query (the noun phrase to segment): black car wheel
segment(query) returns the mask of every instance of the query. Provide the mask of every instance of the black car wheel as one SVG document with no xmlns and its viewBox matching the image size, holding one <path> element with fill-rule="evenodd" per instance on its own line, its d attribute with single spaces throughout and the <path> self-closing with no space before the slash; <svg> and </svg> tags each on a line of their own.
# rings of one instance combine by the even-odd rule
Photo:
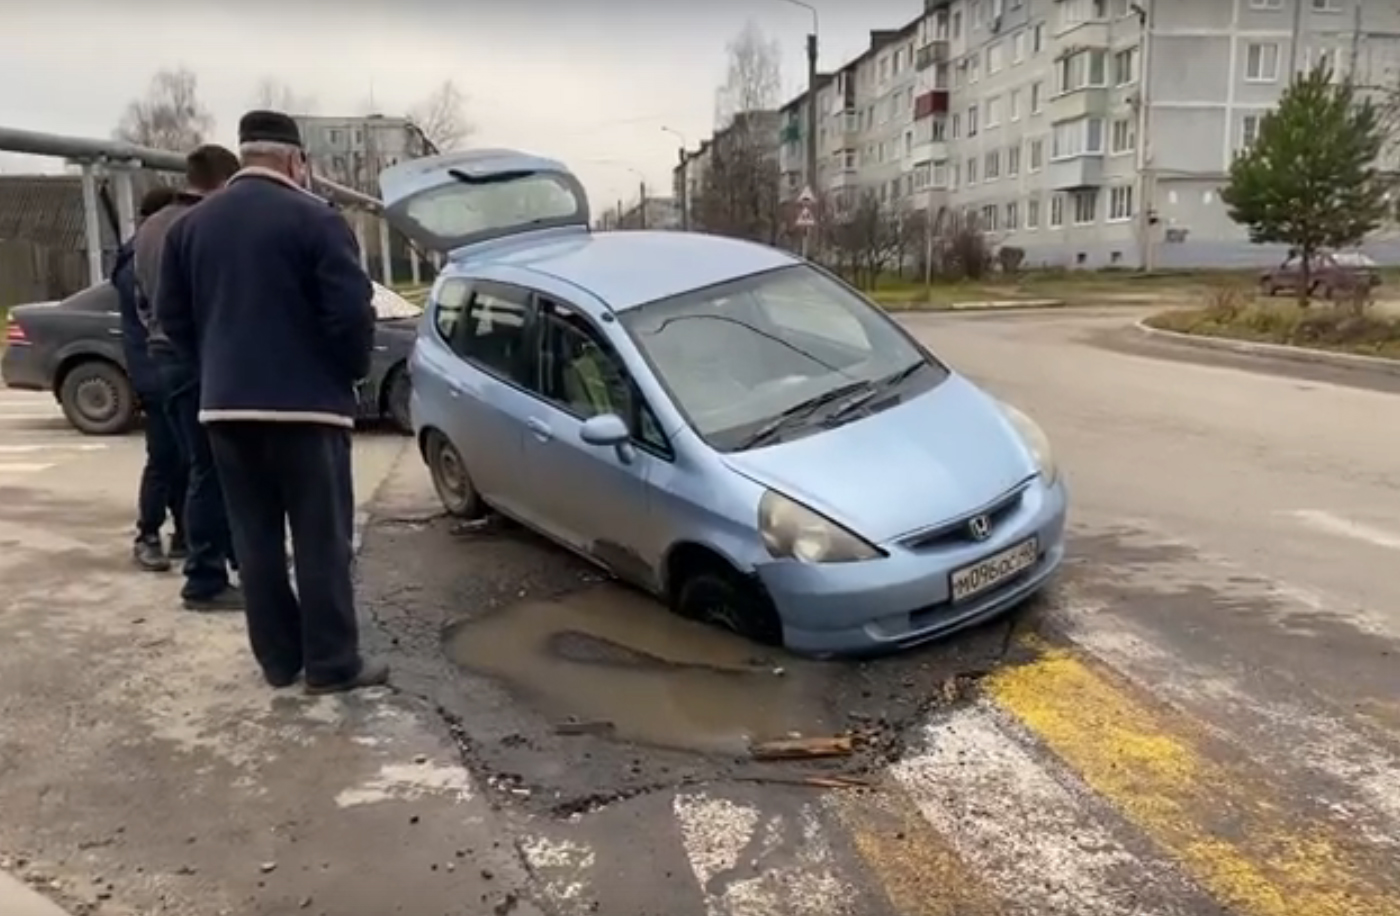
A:
<svg viewBox="0 0 1400 916">
<path fill-rule="evenodd" d="M 771 602 L 758 588 L 731 570 L 714 564 L 691 573 L 680 586 L 676 599 L 676 609 L 682 616 L 726 629 L 763 645 L 780 646 L 783 641 L 781 620 Z"/>
<path fill-rule="evenodd" d="M 68 422 L 84 434 L 101 436 L 122 434 L 132 427 L 138 411 L 137 400 L 129 380 L 121 369 L 109 362 L 95 359 L 82 362 L 67 371 L 59 388 L 59 403 Z"/>
<path fill-rule="evenodd" d="M 459 452 L 446 436 L 436 430 L 429 430 L 425 440 L 424 454 L 436 492 L 448 514 L 460 518 L 475 519 L 485 515 L 485 506 L 471 481 L 464 462 Z"/>
<path fill-rule="evenodd" d="M 412 391 L 410 377 L 405 365 L 401 364 L 392 369 L 384 385 L 382 397 L 383 413 L 397 429 L 406 434 L 412 434 L 412 423 L 410 405 Z"/>
</svg>

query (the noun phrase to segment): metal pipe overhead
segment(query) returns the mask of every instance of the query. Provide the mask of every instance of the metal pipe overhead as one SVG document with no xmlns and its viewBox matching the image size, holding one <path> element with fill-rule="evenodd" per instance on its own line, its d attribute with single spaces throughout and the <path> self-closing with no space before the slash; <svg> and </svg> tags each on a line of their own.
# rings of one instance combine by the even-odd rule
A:
<svg viewBox="0 0 1400 916">
<path fill-rule="evenodd" d="M 0 150 L 26 154 L 64 158 L 81 162 L 107 162 L 134 165 L 161 171 L 184 172 L 185 155 L 135 145 L 121 141 L 73 137 L 24 130 L 0 126 Z M 318 176 L 312 176 L 317 189 L 338 202 L 377 212 L 383 208 L 379 199 Z"/>
</svg>

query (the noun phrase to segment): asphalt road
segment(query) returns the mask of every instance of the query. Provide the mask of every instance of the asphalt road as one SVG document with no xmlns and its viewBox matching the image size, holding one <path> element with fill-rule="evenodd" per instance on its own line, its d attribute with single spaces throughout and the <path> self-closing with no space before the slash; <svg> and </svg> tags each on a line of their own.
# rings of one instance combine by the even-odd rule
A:
<svg viewBox="0 0 1400 916">
<path fill-rule="evenodd" d="M 0 499 L 1 640 L 30 650 L 0 654 L 0 720 L 19 740 L 0 743 L 0 851 L 25 878 L 53 878 L 65 899 L 92 899 L 79 884 L 101 877 L 109 913 L 285 913 L 296 907 L 339 914 L 528 912 L 748 916 L 815 914 L 1239 914 L 1243 916 L 1395 916 L 1400 913 L 1400 416 L 1395 380 L 1144 345 L 1125 335 L 1123 311 L 913 317 L 909 325 L 961 371 L 1041 420 L 1055 444 L 1073 493 L 1072 560 L 1047 599 L 1012 620 L 894 660 L 814 666 L 687 628 L 512 528 L 462 531 L 435 517 L 423 473 L 411 453 L 382 479 L 359 567 L 370 642 L 396 662 L 395 694 L 314 704 L 257 689 L 232 623 L 185 619 L 170 608 L 173 587 L 122 567 L 128 496 L 112 483 L 100 499 L 84 497 L 117 468 L 116 452 L 55 452 L 71 471 L 3 469 L 50 462 L 37 450 L 0 454 Z M 789 726 L 812 735 L 855 726 L 870 742 L 853 760 L 783 767 L 736 760 L 733 740 Z M 858 775 L 867 787 L 830 789 L 798 784 L 814 775 Z M 160 642 L 145 648 L 136 633 L 156 623 Z"/>
</svg>

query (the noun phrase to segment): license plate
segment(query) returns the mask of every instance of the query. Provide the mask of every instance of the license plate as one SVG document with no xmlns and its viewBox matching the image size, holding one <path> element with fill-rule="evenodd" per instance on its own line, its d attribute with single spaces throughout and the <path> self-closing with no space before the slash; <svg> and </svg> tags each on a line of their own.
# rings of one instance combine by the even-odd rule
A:
<svg viewBox="0 0 1400 916">
<path fill-rule="evenodd" d="M 1002 582 L 1033 566 L 1037 561 L 1039 553 L 1037 538 L 1030 538 L 994 555 L 952 572 L 950 576 L 950 591 L 952 601 L 957 602 L 994 588 Z"/>
</svg>

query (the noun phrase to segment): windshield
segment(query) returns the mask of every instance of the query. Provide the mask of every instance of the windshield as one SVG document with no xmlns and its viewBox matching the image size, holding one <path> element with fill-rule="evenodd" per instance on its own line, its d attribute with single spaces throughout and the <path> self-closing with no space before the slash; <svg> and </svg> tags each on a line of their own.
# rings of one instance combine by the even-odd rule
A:
<svg viewBox="0 0 1400 916">
<path fill-rule="evenodd" d="M 377 283 L 373 283 L 373 296 L 372 303 L 378 320 L 410 319 L 419 317 L 422 313 L 422 308 L 414 304 L 399 294 Z"/>
<path fill-rule="evenodd" d="M 947 370 L 932 361 L 891 321 L 848 288 L 808 265 L 797 265 L 727 283 L 622 312 L 621 321 L 688 422 L 715 448 L 726 451 L 747 447 L 752 436 L 788 412 L 848 389 L 857 395 L 872 384 L 891 379 L 901 382 L 897 394 L 907 396 L 924 391 L 947 376 Z M 813 431 L 813 424 L 798 424 L 785 431 L 789 436 Z M 922 363 L 926 371 L 909 371 Z"/>
</svg>

